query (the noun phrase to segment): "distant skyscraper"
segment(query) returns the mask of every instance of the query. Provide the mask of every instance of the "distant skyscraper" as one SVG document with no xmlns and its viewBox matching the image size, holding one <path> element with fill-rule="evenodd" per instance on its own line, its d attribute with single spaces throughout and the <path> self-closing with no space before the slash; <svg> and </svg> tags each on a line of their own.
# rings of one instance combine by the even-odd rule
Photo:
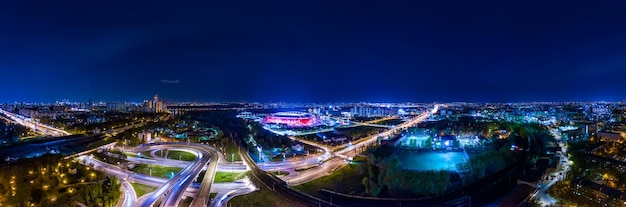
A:
<svg viewBox="0 0 626 207">
<path fill-rule="evenodd" d="M 164 111 L 163 108 L 163 102 L 158 100 L 158 95 L 155 95 L 154 98 L 154 100 L 150 102 L 150 108 L 151 108 L 153 112 L 159 113 Z"/>
<path fill-rule="evenodd" d="M 158 114 L 159 113 L 163 111 L 163 102 L 159 101 L 160 102 L 156 102 L 155 110 Z"/>
<path fill-rule="evenodd" d="M 151 99 L 151 101 L 148 101 L 148 109 L 153 109 L 154 107 L 154 103 Z"/>
</svg>

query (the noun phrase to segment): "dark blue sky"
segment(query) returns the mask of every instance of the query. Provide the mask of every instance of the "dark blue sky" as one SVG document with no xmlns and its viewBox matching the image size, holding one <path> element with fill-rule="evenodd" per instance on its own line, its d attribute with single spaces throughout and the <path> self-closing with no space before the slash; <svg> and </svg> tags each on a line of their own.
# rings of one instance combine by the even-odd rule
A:
<svg viewBox="0 0 626 207">
<path fill-rule="evenodd" d="M 494 1 L 490 2 L 464 1 L 308 1 L 183 1 L 59 1 L 6 0 L 0 2 L 0 69 L 1 85 L 0 102 L 27 101 L 52 101 L 66 98 L 75 101 L 86 101 L 90 98 L 101 101 L 150 99 L 156 93 L 165 100 L 182 101 L 384 101 L 477 101 L 482 102 L 600 100 L 623 100 L 626 96 L 626 1 Z"/>
</svg>

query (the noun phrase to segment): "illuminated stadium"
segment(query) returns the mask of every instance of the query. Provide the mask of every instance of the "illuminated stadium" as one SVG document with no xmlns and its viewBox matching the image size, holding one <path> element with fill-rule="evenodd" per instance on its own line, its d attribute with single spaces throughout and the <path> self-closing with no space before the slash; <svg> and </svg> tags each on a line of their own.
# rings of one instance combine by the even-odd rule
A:
<svg viewBox="0 0 626 207">
<path fill-rule="evenodd" d="M 302 112 L 279 112 L 266 116 L 264 122 L 266 124 L 272 124 L 285 125 L 289 127 L 309 127 L 318 125 L 319 121 L 317 117 L 311 114 Z"/>
</svg>

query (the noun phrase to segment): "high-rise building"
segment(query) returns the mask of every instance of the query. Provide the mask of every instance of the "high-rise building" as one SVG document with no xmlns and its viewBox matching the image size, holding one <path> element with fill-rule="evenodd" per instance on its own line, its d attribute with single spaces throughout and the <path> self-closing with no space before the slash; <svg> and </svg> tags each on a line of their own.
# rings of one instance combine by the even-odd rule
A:
<svg viewBox="0 0 626 207">
<path fill-rule="evenodd" d="M 148 102 L 148 108 L 151 112 L 154 107 L 154 103 L 152 100 Z"/>
<path fill-rule="evenodd" d="M 158 113 L 163 112 L 164 112 L 164 106 L 162 101 L 159 101 L 158 95 L 155 95 L 153 100 L 149 102 L 149 107 L 148 105 L 149 111 Z"/>
<path fill-rule="evenodd" d="M 157 103 L 156 101 L 155 112 L 158 113 L 163 112 L 163 102 L 159 101 Z"/>
</svg>

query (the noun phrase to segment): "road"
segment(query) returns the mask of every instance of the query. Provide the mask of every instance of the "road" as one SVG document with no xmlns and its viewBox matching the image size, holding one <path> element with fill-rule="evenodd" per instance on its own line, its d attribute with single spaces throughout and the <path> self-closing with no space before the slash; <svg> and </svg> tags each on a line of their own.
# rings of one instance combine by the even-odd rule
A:
<svg viewBox="0 0 626 207">
<path fill-rule="evenodd" d="M 214 160 L 208 164 L 207 169 L 200 187 L 198 194 L 189 207 L 203 207 L 207 205 L 210 200 L 210 193 L 211 185 L 213 184 L 216 170 L 218 164 L 220 160 L 219 153 L 216 149 L 205 145 L 202 145 L 210 149 L 210 155 Z"/>
<path fill-rule="evenodd" d="M 245 178 L 234 183 L 221 183 L 219 184 L 224 185 L 225 189 L 227 188 L 232 189 L 226 192 L 222 191 L 217 193 L 214 199 L 211 203 L 210 206 L 214 207 L 227 206 L 227 202 L 234 197 L 241 195 L 248 194 L 259 189 L 253 185 L 250 181 L 248 177 Z"/>
<path fill-rule="evenodd" d="M 70 133 L 66 131 L 59 129 L 55 128 L 55 127 L 38 122 L 30 118 L 25 117 L 0 109 L 0 113 L 8 117 L 15 122 L 19 124 L 27 127 L 34 131 L 45 135 L 54 136 L 65 136 L 70 135 Z"/>
<path fill-rule="evenodd" d="M 135 191 L 133 187 L 128 180 L 124 179 L 119 179 L 122 185 L 122 191 L 124 196 L 124 200 L 121 204 L 121 206 L 119 202 L 117 206 L 120 207 L 134 207 L 136 204 L 137 197 Z"/>
<path fill-rule="evenodd" d="M 560 161 L 562 163 L 556 171 L 549 175 L 545 175 L 549 178 L 543 182 L 539 185 L 541 186 L 533 196 L 537 199 L 541 206 L 548 206 L 557 204 L 557 200 L 551 197 L 548 192 L 551 187 L 557 182 L 565 178 L 570 168 L 569 165 L 569 161 L 567 157 L 567 149 L 561 144 L 559 144 L 562 152 Z M 562 140 L 561 135 L 555 130 L 557 129 L 550 128 L 550 133 L 554 136 L 556 140 Z M 558 142 L 561 143 L 561 141 Z"/>
</svg>

